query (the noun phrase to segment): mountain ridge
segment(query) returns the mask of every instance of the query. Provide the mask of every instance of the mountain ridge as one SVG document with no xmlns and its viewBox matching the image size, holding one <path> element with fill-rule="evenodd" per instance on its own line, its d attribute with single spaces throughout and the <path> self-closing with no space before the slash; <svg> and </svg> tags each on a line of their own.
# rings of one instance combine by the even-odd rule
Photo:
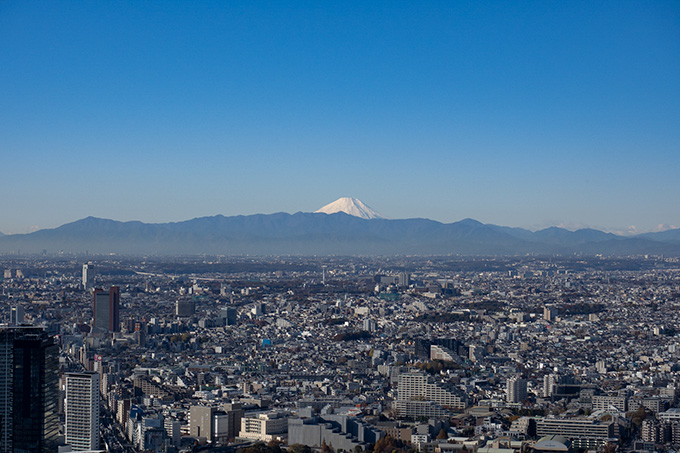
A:
<svg viewBox="0 0 680 453">
<path fill-rule="evenodd" d="M 39 253 L 43 250 L 76 253 L 112 253 L 134 255 L 152 254 L 165 255 L 240 255 L 244 254 L 263 255 L 467 255 L 570 254 L 576 253 L 618 255 L 645 254 L 660 254 L 680 256 L 680 232 L 650 233 L 633 237 L 623 237 L 593 229 L 569 230 L 553 227 L 533 232 L 526 229 L 485 224 L 473 219 L 444 223 L 428 219 L 364 219 L 340 211 L 332 214 L 299 212 L 292 214 L 280 213 L 230 216 L 217 215 L 165 223 L 124 222 L 90 216 L 55 228 L 17 235 L 0 236 L 0 253 L 16 252 Z"/>
</svg>

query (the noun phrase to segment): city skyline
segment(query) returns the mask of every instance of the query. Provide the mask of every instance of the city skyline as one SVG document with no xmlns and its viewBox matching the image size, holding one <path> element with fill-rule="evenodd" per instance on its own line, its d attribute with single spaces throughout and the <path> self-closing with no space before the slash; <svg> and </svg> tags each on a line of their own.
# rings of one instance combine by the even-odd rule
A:
<svg viewBox="0 0 680 453">
<path fill-rule="evenodd" d="M 390 219 L 425 217 L 447 223 L 469 218 L 492 224 L 542 229 L 549 226 L 590 227 L 614 232 L 647 231 L 680 226 L 680 183 L 674 172 L 680 165 L 680 60 L 680 8 L 672 2 L 578 3 L 559 5 L 430 2 L 424 5 L 351 3 L 338 6 L 257 2 L 249 5 L 193 4 L 42 5 L 15 2 L 0 6 L 0 84 L 0 139 L 6 164 L 3 168 L 0 232 L 11 234 L 56 227 L 88 216 L 158 223 L 222 214 L 226 216 L 281 212 L 312 212 L 342 196 L 357 197 Z"/>
</svg>

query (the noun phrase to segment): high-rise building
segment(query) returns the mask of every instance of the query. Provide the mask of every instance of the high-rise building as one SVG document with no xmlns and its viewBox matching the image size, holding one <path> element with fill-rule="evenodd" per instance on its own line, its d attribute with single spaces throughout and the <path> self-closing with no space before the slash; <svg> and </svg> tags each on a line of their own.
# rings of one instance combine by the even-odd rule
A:
<svg viewBox="0 0 680 453">
<path fill-rule="evenodd" d="M 406 272 L 402 272 L 398 274 L 397 281 L 398 286 L 403 287 L 408 287 L 410 283 L 410 277 L 409 273 Z"/>
<path fill-rule="evenodd" d="M 65 441 L 75 451 L 97 450 L 100 446 L 99 427 L 100 420 L 99 415 L 99 374 L 95 372 L 88 372 L 84 373 L 66 373 L 65 428 Z"/>
<path fill-rule="evenodd" d="M 20 326 L 0 328 L 0 453 L 11 452 L 53 452 L 57 450 L 57 440 L 59 427 L 58 408 L 59 389 L 58 384 L 58 347 L 42 327 Z"/>
<path fill-rule="evenodd" d="M 555 374 L 549 374 L 544 376 L 543 381 L 543 397 L 548 398 L 552 396 L 554 386 L 556 385 L 557 377 Z"/>
<path fill-rule="evenodd" d="M 94 331 L 99 333 L 104 332 L 120 332 L 119 306 L 120 302 L 120 291 L 118 286 L 112 286 L 108 292 L 101 289 L 95 289 L 93 297 L 94 301 L 93 311 L 94 313 Z"/>
<path fill-rule="evenodd" d="M 16 306 L 11 308 L 10 315 L 10 322 L 9 324 L 13 326 L 17 326 L 21 325 L 24 321 L 24 311 L 23 307 L 19 306 Z"/>
<path fill-rule="evenodd" d="M 507 380 L 506 388 L 507 396 L 506 402 L 510 403 L 520 403 L 527 398 L 527 380 L 522 378 L 519 376 L 513 376 Z"/>
<path fill-rule="evenodd" d="M 83 264 L 82 271 L 82 282 L 83 288 L 87 291 L 92 290 L 94 283 L 94 276 L 93 272 L 94 272 L 93 266 L 91 263 Z"/>
<path fill-rule="evenodd" d="M 551 322 L 555 321 L 555 319 L 558 313 L 556 308 L 548 306 L 544 307 L 544 320 Z"/>
<path fill-rule="evenodd" d="M 235 307 L 224 307 L 221 311 L 221 315 L 224 319 L 225 321 L 225 325 L 229 326 L 232 325 L 236 325 L 237 321 L 237 311 Z"/>
<path fill-rule="evenodd" d="M 192 300 L 177 300 L 175 307 L 176 317 L 189 317 L 194 316 L 195 312 L 195 302 Z"/>
</svg>

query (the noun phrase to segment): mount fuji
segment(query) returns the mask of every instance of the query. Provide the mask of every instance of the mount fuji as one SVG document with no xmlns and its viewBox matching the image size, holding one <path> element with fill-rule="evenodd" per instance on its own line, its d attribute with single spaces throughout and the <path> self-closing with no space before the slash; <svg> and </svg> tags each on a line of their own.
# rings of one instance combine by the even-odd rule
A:
<svg viewBox="0 0 680 453">
<path fill-rule="evenodd" d="M 386 218 L 356 198 L 350 197 L 342 197 L 337 200 L 324 206 L 315 212 L 316 213 L 335 214 L 333 213 L 343 212 L 349 215 L 369 220 L 370 219 L 386 219 Z"/>
</svg>

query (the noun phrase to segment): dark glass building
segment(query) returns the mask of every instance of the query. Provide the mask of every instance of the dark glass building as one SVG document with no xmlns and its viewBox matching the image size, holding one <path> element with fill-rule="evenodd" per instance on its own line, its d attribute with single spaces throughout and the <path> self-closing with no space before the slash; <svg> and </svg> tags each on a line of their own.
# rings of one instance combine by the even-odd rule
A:
<svg viewBox="0 0 680 453">
<path fill-rule="evenodd" d="M 59 425 L 58 412 L 58 347 L 41 326 L 0 327 L 0 453 L 35 452 L 53 452 L 57 450 L 57 440 Z"/>
<path fill-rule="evenodd" d="M 94 331 L 98 333 L 109 332 L 120 332 L 120 319 L 119 315 L 120 295 L 119 286 L 111 286 L 108 292 L 101 289 L 95 289 L 94 294 L 93 308 L 94 316 Z"/>
</svg>

